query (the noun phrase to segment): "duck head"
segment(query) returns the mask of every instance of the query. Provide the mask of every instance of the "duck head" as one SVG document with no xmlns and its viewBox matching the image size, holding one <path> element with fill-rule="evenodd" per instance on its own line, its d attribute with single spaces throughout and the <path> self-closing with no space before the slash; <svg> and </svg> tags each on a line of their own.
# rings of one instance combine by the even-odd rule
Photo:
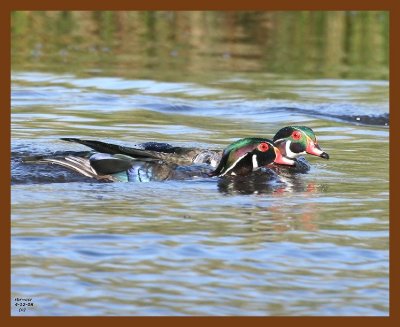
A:
<svg viewBox="0 0 400 327">
<path fill-rule="evenodd" d="M 329 159 L 329 155 L 321 149 L 317 142 L 316 136 L 311 128 L 304 126 L 289 126 L 283 128 L 276 133 L 273 139 L 275 146 L 278 147 L 283 156 L 293 159 L 301 155 L 306 153 L 326 159 Z"/>
<path fill-rule="evenodd" d="M 279 164 L 288 165 L 295 165 L 295 160 L 283 156 L 278 148 L 274 145 L 272 141 L 264 138 L 243 138 L 231 144 L 224 150 L 221 161 L 215 171 L 210 174 L 213 176 L 236 175 L 245 175 L 274 162 Z"/>
</svg>

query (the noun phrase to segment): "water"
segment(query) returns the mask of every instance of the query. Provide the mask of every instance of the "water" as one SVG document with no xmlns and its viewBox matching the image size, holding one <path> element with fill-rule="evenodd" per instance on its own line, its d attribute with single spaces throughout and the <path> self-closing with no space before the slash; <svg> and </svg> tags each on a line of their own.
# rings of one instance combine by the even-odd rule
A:
<svg viewBox="0 0 400 327">
<path fill-rule="evenodd" d="M 350 315 L 389 315 L 389 288 L 388 273 L 389 213 L 388 82 L 371 73 L 368 78 L 318 78 L 297 74 L 232 70 L 202 72 L 189 76 L 166 77 L 168 68 L 155 75 L 160 67 L 148 68 L 144 76 L 121 72 L 107 62 L 107 68 L 82 70 L 69 66 L 58 72 L 53 61 L 47 59 L 21 64 L 15 61 L 12 76 L 12 216 L 12 315 Z M 84 137 L 124 144 L 149 141 L 169 142 L 175 145 L 222 148 L 237 139 L 247 136 L 272 136 L 279 128 L 291 124 L 301 124 L 314 128 L 321 146 L 332 157 L 329 161 L 307 156 L 312 167 L 309 173 L 286 176 L 286 183 L 281 185 L 257 184 L 231 184 L 212 179 L 139 183 L 99 183 L 58 167 L 26 166 L 19 161 L 26 155 L 47 154 L 62 150 L 85 150 L 85 146 L 59 141 L 60 137 Z M 21 312 L 15 304 L 15 297 L 31 298 L 34 305 Z M 247 64 L 259 63 L 258 57 Z"/>
</svg>

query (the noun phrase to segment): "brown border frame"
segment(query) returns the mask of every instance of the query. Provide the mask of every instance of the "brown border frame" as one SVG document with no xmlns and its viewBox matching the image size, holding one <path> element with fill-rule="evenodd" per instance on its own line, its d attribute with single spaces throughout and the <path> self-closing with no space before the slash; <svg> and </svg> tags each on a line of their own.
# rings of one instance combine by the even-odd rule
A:
<svg viewBox="0 0 400 327">
<path fill-rule="evenodd" d="M 132 1 L 128 2 L 117 0 L 105 3 L 98 1 L 59 1 L 43 0 L 39 2 L 24 0 L 15 0 L 1 3 L 0 20 L 1 27 L 0 32 L 4 51 L 0 52 L 2 67 L 0 71 L 2 84 L 1 91 L 1 100 L 0 138 L 2 147 L 0 200 L 1 204 L 1 254 L 0 317 L 3 326 L 18 325 L 30 326 L 34 324 L 46 325 L 80 323 L 101 325 L 111 323 L 122 323 L 187 325 L 198 326 L 213 323 L 219 324 L 226 323 L 230 325 L 248 323 L 261 326 L 270 323 L 314 326 L 322 324 L 335 325 L 339 324 L 386 325 L 398 325 L 397 321 L 399 317 L 400 276 L 399 265 L 399 219 L 396 214 L 399 201 L 392 201 L 398 196 L 400 178 L 395 165 L 399 151 L 396 141 L 400 140 L 398 130 L 399 91 L 399 38 L 396 38 L 400 30 L 400 19 L 399 0 L 334 0 L 314 1 L 283 0 L 267 3 L 257 0 L 248 0 L 243 3 L 210 0 L 202 1 L 201 5 L 184 1 L 172 0 Z M 11 43 L 10 26 L 10 12 L 14 10 L 61 10 L 67 10 L 383 10 L 390 11 L 390 171 L 390 317 L 384 317 L 10 317 L 11 298 L 10 279 L 10 216 L 11 212 L 10 203 L 11 199 L 10 190 L 10 77 L 11 70 L 10 55 Z"/>
</svg>

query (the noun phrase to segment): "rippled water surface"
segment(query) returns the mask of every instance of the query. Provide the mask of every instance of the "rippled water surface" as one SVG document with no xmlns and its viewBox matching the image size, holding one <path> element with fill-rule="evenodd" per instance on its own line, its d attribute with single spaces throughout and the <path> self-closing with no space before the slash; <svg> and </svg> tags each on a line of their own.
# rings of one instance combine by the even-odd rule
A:
<svg viewBox="0 0 400 327">
<path fill-rule="evenodd" d="M 379 79 L 305 78 L 299 75 L 235 69 L 170 78 L 160 78 L 153 69 L 153 77 L 127 76 L 116 71 L 68 69 L 58 73 L 53 65 L 44 70 L 41 63 L 29 67 L 16 64 L 12 74 L 12 217 L 12 315 L 325 315 L 388 315 L 389 172 L 388 81 Z M 142 183 L 100 183 L 55 166 L 24 165 L 21 160 L 24 156 L 66 151 L 86 150 L 85 146 L 61 141 L 61 137 L 91 138 L 125 145 L 149 141 L 161 141 L 177 145 L 207 148 L 223 148 L 235 140 L 247 136 L 273 136 L 278 129 L 291 124 L 310 126 L 316 132 L 320 145 L 330 156 L 330 160 L 307 156 L 312 168 L 308 173 L 285 176 L 285 183 L 277 185 L 266 183 L 227 183 L 216 178 Z M 15 297 L 31 298 L 34 305 L 21 312 L 14 302 Z"/>
</svg>

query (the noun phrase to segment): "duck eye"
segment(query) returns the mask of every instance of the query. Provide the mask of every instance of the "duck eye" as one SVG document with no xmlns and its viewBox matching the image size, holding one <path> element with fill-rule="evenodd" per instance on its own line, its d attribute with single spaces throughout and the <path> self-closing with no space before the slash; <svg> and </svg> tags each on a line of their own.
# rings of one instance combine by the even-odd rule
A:
<svg viewBox="0 0 400 327">
<path fill-rule="evenodd" d="M 269 147 L 269 145 L 267 143 L 263 142 L 264 143 L 260 143 L 258 146 L 258 150 L 262 152 L 264 152 L 268 151 Z"/>
<path fill-rule="evenodd" d="M 299 140 L 301 137 L 301 133 L 298 131 L 294 131 L 292 134 L 292 138 L 295 140 Z"/>
</svg>

